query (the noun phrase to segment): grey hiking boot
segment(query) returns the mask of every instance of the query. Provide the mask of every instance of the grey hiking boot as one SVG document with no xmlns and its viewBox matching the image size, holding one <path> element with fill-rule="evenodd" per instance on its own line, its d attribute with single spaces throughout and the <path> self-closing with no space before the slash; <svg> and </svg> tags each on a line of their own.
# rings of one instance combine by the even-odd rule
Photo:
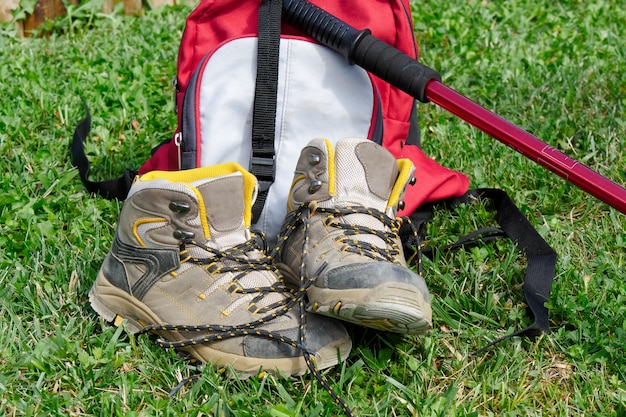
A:
<svg viewBox="0 0 626 417">
<path fill-rule="evenodd" d="M 409 160 L 397 160 L 384 148 L 366 139 L 347 139 L 339 141 L 335 147 L 326 139 L 314 139 L 304 148 L 298 161 L 288 204 L 288 213 L 278 245 L 278 258 L 290 281 L 301 288 L 308 288 L 308 309 L 319 314 L 338 318 L 353 323 L 386 331 L 413 334 L 427 333 L 431 328 L 431 315 L 430 296 L 423 278 L 407 267 L 398 233 L 400 222 L 395 217 L 407 184 L 412 181 L 413 165 Z"/>
<path fill-rule="evenodd" d="M 342 324 L 335 320 L 306 313 L 296 294 L 284 285 L 271 257 L 266 254 L 261 239 L 250 232 L 251 208 L 256 195 L 257 183 L 253 175 L 234 163 L 176 172 L 155 171 L 141 176 L 133 185 L 121 212 L 115 239 L 89 294 L 92 307 L 103 319 L 120 325 L 125 318 L 128 331 L 158 333 L 161 346 L 183 349 L 200 361 L 219 367 L 229 365 L 248 376 L 261 370 L 288 375 L 298 375 L 306 372 L 311 358 L 318 369 L 329 367 L 346 358 L 351 348 L 351 340 Z"/>
</svg>

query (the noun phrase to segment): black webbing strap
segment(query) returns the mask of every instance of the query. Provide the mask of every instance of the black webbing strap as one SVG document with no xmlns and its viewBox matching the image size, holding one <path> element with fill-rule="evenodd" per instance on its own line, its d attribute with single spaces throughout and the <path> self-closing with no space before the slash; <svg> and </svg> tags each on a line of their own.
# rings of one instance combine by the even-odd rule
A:
<svg viewBox="0 0 626 417">
<path fill-rule="evenodd" d="M 253 208 L 253 224 L 258 220 L 266 200 L 268 191 L 275 178 L 275 156 L 274 143 L 277 97 L 280 38 L 282 7 L 282 0 L 262 0 L 259 10 L 258 23 L 258 40 L 257 71 L 253 112 L 252 131 L 252 150 L 249 171 L 257 177 L 259 185 L 259 192 Z"/>
<path fill-rule="evenodd" d="M 469 203 L 488 200 L 492 202 L 496 214 L 495 219 L 500 228 L 489 227 L 481 229 L 466 236 L 443 249 L 466 248 L 480 242 L 506 236 L 510 238 L 527 257 L 527 265 L 524 283 L 524 296 L 529 310 L 533 317 L 534 322 L 526 328 L 495 340 L 474 353 L 479 353 L 504 340 L 516 336 L 534 337 L 549 332 L 549 321 L 548 310 L 545 304 L 549 299 L 556 269 L 557 254 L 536 230 L 505 192 L 501 190 L 485 188 L 469 190 L 463 197 L 445 201 L 449 209 L 461 203 Z M 434 205 L 427 205 L 410 216 L 412 220 L 418 228 L 423 229 L 423 225 L 432 217 Z M 429 252 L 423 251 L 424 255 L 430 256 Z"/>
<path fill-rule="evenodd" d="M 80 179 L 90 193 L 96 194 L 110 200 L 114 199 L 122 201 L 126 198 L 137 172 L 132 170 L 126 169 L 123 175 L 117 178 L 100 182 L 93 182 L 88 179 L 90 168 L 90 164 L 84 150 L 84 142 L 89 134 L 91 127 L 91 119 L 88 107 L 83 99 L 86 116 L 76 126 L 71 145 L 71 159 L 74 166 L 78 168 Z"/>
</svg>

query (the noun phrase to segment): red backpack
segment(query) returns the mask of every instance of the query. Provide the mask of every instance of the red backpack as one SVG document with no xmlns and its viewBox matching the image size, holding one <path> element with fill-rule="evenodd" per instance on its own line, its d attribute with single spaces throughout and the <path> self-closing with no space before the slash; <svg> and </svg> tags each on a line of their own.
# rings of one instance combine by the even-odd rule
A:
<svg viewBox="0 0 626 417">
<path fill-rule="evenodd" d="M 416 225 L 421 226 L 431 217 L 433 204 L 444 201 L 448 204 L 486 199 L 493 201 L 499 227 L 479 230 L 450 247 L 466 247 L 478 241 L 504 236 L 511 238 L 526 255 L 528 263 L 524 285 L 524 294 L 534 319 L 530 326 L 509 336 L 520 335 L 532 336 L 549 331 L 548 311 L 544 304 L 549 299 L 557 256 L 505 193 L 495 189 L 468 190 L 468 180 L 464 175 L 441 166 L 421 152 L 415 99 L 394 86 L 347 62 L 343 56 L 300 32 L 281 20 L 280 0 L 245 1 L 235 0 L 203 0 L 188 17 L 179 52 L 176 82 L 176 107 L 178 115 L 178 127 L 172 138 L 159 145 L 138 172 L 186 169 L 230 161 L 239 162 L 258 178 L 260 189 L 253 213 L 257 228 L 270 233 L 278 232 L 286 210 L 286 198 L 297 159 L 303 146 L 315 137 L 324 137 L 334 142 L 345 137 L 366 137 L 381 144 L 397 158 L 409 158 L 416 167 L 417 186 L 406 188 L 405 206 L 399 215 L 410 215 Z M 310 0 L 316 5 L 356 28 L 369 28 L 373 36 L 416 60 L 418 49 L 414 37 L 409 1 L 362 0 L 358 3 L 332 0 Z M 88 180 L 89 164 L 82 146 L 90 131 L 90 116 L 87 108 L 87 116 L 77 126 L 72 143 L 72 159 L 88 191 L 113 199 L 124 200 L 138 171 L 128 170 L 121 177 L 99 183 Z M 414 242 L 405 242 L 407 250 L 415 252 Z"/>
<path fill-rule="evenodd" d="M 300 150 L 311 138 L 324 137 L 334 142 L 345 137 L 366 137 L 381 144 L 398 158 L 409 158 L 416 167 L 419 186 L 408 188 L 403 214 L 410 214 L 423 203 L 464 194 L 469 184 L 466 176 L 443 167 L 424 155 L 419 146 L 419 132 L 414 98 L 356 66 L 348 63 L 340 55 L 289 26 L 264 5 L 276 3 L 232 0 L 203 0 L 188 17 L 180 45 L 175 83 L 178 127 L 172 138 L 159 146 L 138 171 L 189 169 L 233 160 L 248 168 L 259 180 L 260 190 L 255 216 L 258 228 L 271 233 L 277 231 L 284 216 L 286 196 Z M 357 27 L 370 29 L 374 35 L 412 57 L 417 58 L 418 50 L 414 35 L 410 8 L 408 0 L 398 1 L 370 0 L 356 8 L 352 2 L 319 0 L 311 2 Z M 122 178 L 98 183 L 89 182 L 83 170 L 80 175 L 90 191 L 111 198 L 124 199 L 136 172 L 128 170 Z M 78 149 L 73 153 L 76 166 L 89 165 Z M 88 132 L 86 127 L 76 147 L 80 147 Z"/>
</svg>

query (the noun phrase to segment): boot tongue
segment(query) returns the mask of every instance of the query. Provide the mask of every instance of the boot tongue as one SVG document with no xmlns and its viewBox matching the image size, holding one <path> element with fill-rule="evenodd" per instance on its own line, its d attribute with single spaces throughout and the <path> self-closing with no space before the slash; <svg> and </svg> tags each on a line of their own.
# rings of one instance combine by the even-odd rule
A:
<svg viewBox="0 0 626 417">
<path fill-rule="evenodd" d="M 251 196 L 245 196 L 244 179 L 240 171 L 218 177 L 199 180 L 192 183 L 198 191 L 202 200 L 200 204 L 200 216 L 204 216 L 209 233 L 204 232 L 208 245 L 221 250 L 247 241 L 249 237 L 244 215 L 245 211 L 250 209 L 246 203 Z"/>
<path fill-rule="evenodd" d="M 321 206 L 329 203 L 336 208 L 351 206 L 361 206 L 376 209 L 385 214 L 389 198 L 399 173 L 396 159 L 388 152 L 376 144 L 368 140 L 356 139 L 350 139 L 337 142 L 335 149 L 335 161 L 334 196 L 329 202 L 319 202 Z M 374 230 L 385 230 L 385 225 L 375 217 L 367 214 L 357 213 L 343 216 L 343 221 L 350 224 L 364 226 Z M 379 247 L 385 247 L 386 243 L 374 234 L 361 234 L 357 239 Z"/>
<path fill-rule="evenodd" d="M 256 192 L 251 183 L 250 176 L 244 177 L 241 171 L 234 173 L 193 183 L 200 194 L 204 204 L 200 203 L 201 211 L 200 216 L 206 216 L 209 232 L 206 236 L 206 245 L 221 251 L 227 250 L 250 239 L 249 225 L 251 209 Z M 239 278 L 237 282 L 242 288 L 250 289 L 269 286 L 275 284 L 277 278 L 269 271 L 255 271 Z M 261 300 L 256 301 L 260 307 L 265 307 L 283 300 L 284 294 L 276 292 L 267 295 Z M 239 303 L 250 302 L 259 294 L 250 294 L 239 299 Z M 246 252 L 247 257 L 251 259 L 261 256 L 261 252 L 255 251 Z M 228 266 L 237 266 L 237 263 L 230 260 L 223 260 L 224 264 Z M 233 307 L 239 304 L 234 303 Z"/>
<path fill-rule="evenodd" d="M 391 192 L 398 177 L 399 171 L 396 159 L 388 152 L 373 142 L 354 139 L 338 141 L 335 150 L 335 160 L 334 197 L 331 202 L 337 207 L 357 205 L 373 208 L 385 213 Z"/>
</svg>

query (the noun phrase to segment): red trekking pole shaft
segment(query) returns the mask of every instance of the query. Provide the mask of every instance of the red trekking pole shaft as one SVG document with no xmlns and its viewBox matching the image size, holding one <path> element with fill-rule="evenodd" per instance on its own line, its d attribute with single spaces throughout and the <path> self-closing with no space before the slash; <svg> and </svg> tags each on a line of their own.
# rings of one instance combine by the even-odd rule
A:
<svg viewBox="0 0 626 417">
<path fill-rule="evenodd" d="M 626 215 L 626 189 L 579 162 L 573 159 L 529 133 L 481 106 L 441 83 L 441 77 L 437 72 L 373 36 L 369 30 L 357 30 L 306 0 L 283 0 L 283 16 L 292 26 L 338 52 L 348 60 L 419 100 L 423 102 L 432 102 L 512 148 L 583 190 Z"/>
<path fill-rule="evenodd" d="M 583 190 L 623 213 L 626 214 L 626 189 L 583 164 L 573 159 L 529 133 L 479 105 L 450 88 L 436 81 L 431 81 L 426 86 L 425 94 L 428 99 L 458 117 L 507 145 Z"/>
</svg>

